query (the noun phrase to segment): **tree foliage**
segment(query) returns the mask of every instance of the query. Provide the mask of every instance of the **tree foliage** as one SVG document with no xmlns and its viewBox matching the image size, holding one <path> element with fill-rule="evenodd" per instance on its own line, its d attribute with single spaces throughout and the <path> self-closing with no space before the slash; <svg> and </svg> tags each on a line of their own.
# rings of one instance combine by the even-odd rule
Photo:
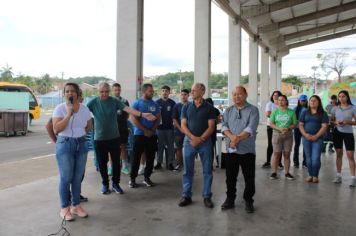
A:
<svg viewBox="0 0 356 236">
<path fill-rule="evenodd" d="M 317 54 L 317 58 L 320 62 L 320 66 L 325 73 L 329 73 L 334 72 L 337 74 L 338 78 L 338 82 L 340 83 L 342 79 L 342 74 L 345 70 L 347 68 L 346 59 L 350 56 L 348 55 L 350 54 L 345 51 L 336 51 L 323 55 L 325 54 Z"/>
</svg>

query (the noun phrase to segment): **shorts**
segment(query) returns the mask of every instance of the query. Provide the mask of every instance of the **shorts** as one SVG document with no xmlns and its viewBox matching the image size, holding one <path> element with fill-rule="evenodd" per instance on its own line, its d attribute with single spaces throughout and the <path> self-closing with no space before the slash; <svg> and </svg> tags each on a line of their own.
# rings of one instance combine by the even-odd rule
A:
<svg viewBox="0 0 356 236">
<path fill-rule="evenodd" d="M 180 149 L 183 148 L 183 144 L 184 138 L 186 136 L 182 135 L 179 135 L 181 136 L 175 136 L 174 139 L 174 144 L 176 149 Z"/>
<path fill-rule="evenodd" d="M 333 133 L 334 145 L 335 149 L 343 149 L 343 143 L 345 143 L 345 149 L 348 151 L 354 151 L 355 149 L 355 141 L 353 133 L 344 133 L 337 130 L 337 128 L 335 128 Z"/>
<path fill-rule="evenodd" d="M 128 143 L 128 139 L 129 133 L 127 132 L 128 133 L 124 132 L 120 132 L 120 135 L 119 140 L 120 144 L 122 144 L 126 145 Z"/>
<path fill-rule="evenodd" d="M 283 134 L 274 131 L 272 137 L 272 139 L 273 151 L 279 153 L 283 151 L 284 152 L 290 152 L 292 151 L 293 141 L 293 132 L 291 131 L 285 134 Z"/>
</svg>

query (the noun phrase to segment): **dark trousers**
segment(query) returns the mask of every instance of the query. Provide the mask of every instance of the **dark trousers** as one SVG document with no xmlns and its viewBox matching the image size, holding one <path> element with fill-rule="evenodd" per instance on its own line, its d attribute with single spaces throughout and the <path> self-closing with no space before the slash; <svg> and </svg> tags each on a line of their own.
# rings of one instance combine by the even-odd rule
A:
<svg viewBox="0 0 356 236">
<path fill-rule="evenodd" d="M 253 197 L 255 193 L 255 168 L 256 158 L 255 154 L 250 153 L 244 154 L 240 154 L 230 153 L 226 159 L 226 174 L 227 198 L 234 200 L 236 197 L 236 184 L 239 171 L 239 167 L 241 167 L 245 182 L 245 187 L 243 197 L 246 202 L 253 202 Z"/>
<path fill-rule="evenodd" d="M 299 129 L 300 128 L 295 128 L 294 131 L 294 147 L 293 160 L 295 165 L 299 165 L 299 149 L 301 142 L 302 135 Z M 305 152 L 303 147 L 303 165 L 307 166 L 306 165 Z"/>
<path fill-rule="evenodd" d="M 273 129 L 269 126 L 267 126 L 267 135 L 268 139 L 267 154 L 267 162 L 269 163 L 271 162 L 271 158 L 273 153 L 273 148 L 272 141 Z"/>
<path fill-rule="evenodd" d="M 133 157 L 131 161 L 131 171 L 130 176 L 133 181 L 136 177 L 137 177 L 142 153 L 145 152 L 146 160 L 146 166 L 144 172 L 144 176 L 145 178 L 149 178 L 151 176 L 154 164 L 155 154 L 157 150 L 157 136 L 148 137 L 141 135 L 136 135 L 134 136 L 133 145 Z"/>
<path fill-rule="evenodd" d="M 119 137 L 114 139 L 108 140 L 95 140 L 95 147 L 96 155 L 98 160 L 99 168 L 102 179 L 102 184 L 105 185 L 109 185 L 109 180 L 107 168 L 108 158 L 108 156 L 109 152 L 112 160 L 112 167 L 113 173 L 112 178 L 112 182 L 118 184 L 120 181 L 121 166 L 120 159 L 120 141 Z"/>
</svg>

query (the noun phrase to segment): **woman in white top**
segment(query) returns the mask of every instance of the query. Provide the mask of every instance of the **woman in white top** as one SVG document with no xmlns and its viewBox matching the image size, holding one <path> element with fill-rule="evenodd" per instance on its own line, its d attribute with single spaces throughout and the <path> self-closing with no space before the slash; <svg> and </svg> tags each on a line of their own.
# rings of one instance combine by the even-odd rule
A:
<svg viewBox="0 0 356 236">
<path fill-rule="evenodd" d="M 273 92 L 270 98 L 270 101 L 266 104 L 266 108 L 265 110 L 267 118 L 267 134 L 268 140 L 267 155 L 267 159 L 265 163 L 264 163 L 262 167 L 265 168 L 270 168 L 271 166 L 271 159 L 273 152 L 272 138 L 273 130 L 270 126 L 270 116 L 272 112 L 273 111 L 278 108 L 278 98 L 283 94 L 279 91 L 277 90 Z M 278 164 L 281 165 L 281 164 L 282 163 Z"/>
<path fill-rule="evenodd" d="M 79 90 L 79 86 L 74 83 L 67 83 L 64 88 L 64 95 L 66 102 L 58 105 L 53 112 L 53 129 L 58 135 L 56 145 L 56 158 L 60 176 L 59 191 L 61 206 L 60 217 L 68 221 L 74 220 L 73 214 L 77 215 L 80 217 L 88 217 L 87 213 L 80 205 L 81 180 L 84 173 L 87 159 L 88 148 L 85 137 L 86 133 L 92 129 L 92 123 L 90 111 L 87 107 L 79 102 L 78 98 Z M 70 188 L 72 193 L 72 199 L 70 199 Z M 71 203 L 73 207 L 69 207 Z"/>
</svg>

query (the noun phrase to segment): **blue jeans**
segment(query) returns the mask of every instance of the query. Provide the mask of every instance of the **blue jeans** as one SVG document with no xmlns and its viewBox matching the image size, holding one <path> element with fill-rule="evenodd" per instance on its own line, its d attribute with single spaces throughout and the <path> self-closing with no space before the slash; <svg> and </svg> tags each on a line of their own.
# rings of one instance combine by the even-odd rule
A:
<svg viewBox="0 0 356 236">
<path fill-rule="evenodd" d="M 319 172 L 321 165 L 320 156 L 321 158 L 321 152 L 323 145 L 323 138 L 319 138 L 318 140 L 314 141 L 310 141 L 306 140 L 303 136 L 303 147 L 305 152 L 306 158 L 306 162 L 308 170 L 309 176 L 316 177 L 318 177 Z"/>
<path fill-rule="evenodd" d="M 299 129 L 300 128 L 295 128 L 294 131 L 294 147 L 293 160 L 294 164 L 299 166 L 299 149 L 301 141 L 302 135 Z M 303 148 L 303 165 L 306 165 L 305 154 L 304 145 Z"/>
<path fill-rule="evenodd" d="M 73 206 L 80 205 L 81 182 L 85 169 L 87 159 L 88 147 L 87 142 L 85 136 L 79 138 L 75 138 L 65 137 L 58 136 L 56 144 L 56 158 L 60 176 L 59 191 L 61 206 L 63 208 L 67 208 L 70 204 L 70 189 L 71 187 L 72 197 L 71 201 Z"/>
<path fill-rule="evenodd" d="M 203 198 L 208 198 L 212 197 L 211 188 L 213 178 L 212 171 L 212 145 L 210 137 L 203 143 L 197 147 L 193 148 L 190 143 L 189 139 L 185 136 L 183 147 L 184 145 L 184 156 L 183 160 L 184 164 L 184 172 L 182 182 L 183 180 L 183 191 L 182 196 L 188 198 L 192 197 L 192 185 L 193 181 L 194 171 L 195 158 L 198 153 L 200 156 L 203 168 L 203 175 L 204 179 L 203 190 Z"/>
</svg>

